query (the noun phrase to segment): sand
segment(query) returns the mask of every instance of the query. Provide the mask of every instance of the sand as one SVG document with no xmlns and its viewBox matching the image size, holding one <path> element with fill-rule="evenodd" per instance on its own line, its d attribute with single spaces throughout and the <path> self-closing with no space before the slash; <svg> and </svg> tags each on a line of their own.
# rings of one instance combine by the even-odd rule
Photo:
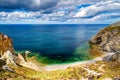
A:
<svg viewBox="0 0 120 80">
<path fill-rule="evenodd" d="M 97 61 L 101 61 L 103 57 L 97 57 L 99 58 L 95 58 L 91 60 L 82 61 L 70 63 L 62 64 L 54 64 L 45 66 L 45 70 L 48 71 L 61 70 L 68 69 L 66 68 L 70 67 L 82 64 L 87 64 L 92 63 Z"/>
</svg>

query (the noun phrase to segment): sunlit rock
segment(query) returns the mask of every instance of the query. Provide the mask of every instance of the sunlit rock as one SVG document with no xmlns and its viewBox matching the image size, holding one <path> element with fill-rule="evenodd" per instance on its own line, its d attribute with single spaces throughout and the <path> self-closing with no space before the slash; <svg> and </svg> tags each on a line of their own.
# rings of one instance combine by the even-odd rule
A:
<svg viewBox="0 0 120 80">
<path fill-rule="evenodd" d="M 108 55 L 108 56 L 105 57 L 106 60 L 112 60 L 110 59 L 114 56 L 113 55 L 109 54 L 110 53 L 116 53 L 114 54 L 118 56 L 116 58 L 120 56 L 116 54 L 120 54 L 118 51 L 120 51 L 120 22 L 117 23 L 113 24 L 98 32 L 96 36 L 93 37 L 90 41 L 90 53 L 94 54 L 98 55 L 96 54 L 108 53 Z"/>
</svg>

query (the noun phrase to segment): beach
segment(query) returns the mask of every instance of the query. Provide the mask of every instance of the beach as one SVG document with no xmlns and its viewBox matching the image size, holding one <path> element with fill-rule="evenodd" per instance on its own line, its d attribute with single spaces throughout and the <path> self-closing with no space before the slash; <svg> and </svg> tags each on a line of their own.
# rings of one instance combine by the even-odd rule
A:
<svg viewBox="0 0 120 80">
<path fill-rule="evenodd" d="M 54 64 L 45 66 L 45 70 L 48 71 L 62 70 L 67 69 L 69 67 L 75 66 L 83 64 L 88 64 L 93 63 L 97 61 L 101 61 L 103 57 L 98 57 L 90 60 L 82 61 L 80 61 L 71 63 L 61 64 Z"/>
</svg>

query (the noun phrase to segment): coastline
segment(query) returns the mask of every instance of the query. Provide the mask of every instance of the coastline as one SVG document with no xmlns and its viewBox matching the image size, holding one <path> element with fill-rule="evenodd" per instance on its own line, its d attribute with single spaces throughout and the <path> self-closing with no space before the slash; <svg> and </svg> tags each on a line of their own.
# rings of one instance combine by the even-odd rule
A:
<svg viewBox="0 0 120 80">
<path fill-rule="evenodd" d="M 67 69 L 69 67 L 76 66 L 82 64 L 88 64 L 93 63 L 97 61 L 101 61 L 103 57 L 102 55 L 102 57 L 98 57 L 90 60 L 83 61 L 79 61 L 70 63 L 62 64 L 58 64 L 46 65 L 45 68 L 46 71 L 50 71 L 61 70 Z"/>
</svg>

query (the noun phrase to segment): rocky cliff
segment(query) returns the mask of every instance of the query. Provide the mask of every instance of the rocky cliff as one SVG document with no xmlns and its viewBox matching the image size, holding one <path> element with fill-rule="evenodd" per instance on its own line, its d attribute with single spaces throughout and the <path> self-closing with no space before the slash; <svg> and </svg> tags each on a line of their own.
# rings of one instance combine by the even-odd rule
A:
<svg viewBox="0 0 120 80">
<path fill-rule="evenodd" d="M 120 51 L 120 22 L 118 22 L 116 23 L 111 25 L 98 32 L 96 36 L 93 37 L 90 41 L 90 47 L 91 45 L 90 53 L 94 56 L 98 55 L 96 56 L 98 56 L 105 52 L 110 53 L 115 53 L 119 51 Z"/>
<path fill-rule="evenodd" d="M 8 70 L 9 71 L 14 71 L 14 68 L 13 70 L 9 67 L 11 66 L 14 67 L 12 66 L 17 67 L 20 65 L 24 67 L 26 67 L 32 69 L 37 70 L 37 71 L 41 69 L 41 66 L 38 66 L 38 65 L 26 60 L 28 54 L 30 54 L 29 50 L 28 52 L 27 50 L 24 54 L 26 55 L 24 56 L 23 56 L 19 53 L 15 54 L 14 47 L 13 49 L 12 39 L 6 35 L 5 35 L 1 33 L 0 34 L 0 69 Z"/>
<path fill-rule="evenodd" d="M 12 39 L 6 35 L 5 35 L 1 33 L 0 34 L 0 56 L 4 55 L 5 52 L 9 50 L 12 54 L 14 54 L 14 50 L 12 42 Z"/>
<path fill-rule="evenodd" d="M 3 68 L 4 68 L 6 63 L 8 65 L 11 64 L 16 65 L 13 58 L 14 52 L 13 44 L 12 43 L 12 39 L 8 37 L 8 36 L 1 33 L 0 34 L 0 58 L 1 66 L 0 64 L 1 67 L 4 66 Z M 4 64 L 4 65 L 3 66 L 3 64 Z"/>
</svg>

